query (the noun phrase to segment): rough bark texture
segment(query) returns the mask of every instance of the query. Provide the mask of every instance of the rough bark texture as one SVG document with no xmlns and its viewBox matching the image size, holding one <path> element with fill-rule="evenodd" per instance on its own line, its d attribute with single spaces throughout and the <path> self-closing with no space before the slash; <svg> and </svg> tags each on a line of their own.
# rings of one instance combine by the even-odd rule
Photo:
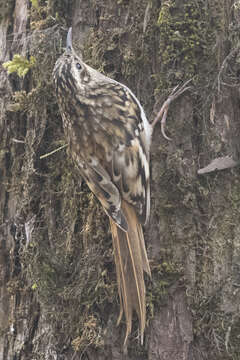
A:
<svg viewBox="0 0 240 360">
<path fill-rule="evenodd" d="M 0 241 L 0 359 L 30 360 L 34 359 L 84 359 L 215 360 L 240 359 L 239 335 L 240 329 L 239 307 L 240 227 L 240 185 L 238 167 L 199 176 L 196 171 L 217 157 L 229 155 L 239 161 L 240 109 L 239 81 L 240 65 L 239 31 L 240 5 L 238 0 L 119 0 L 37 1 L 17 0 L 7 1 L 0 0 Z M 115 272 L 108 221 L 101 208 L 77 174 L 66 149 L 44 158 L 39 157 L 65 144 L 61 122 L 51 82 L 51 73 L 56 60 L 63 50 L 67 27 L 73 24 L 75 48 L 83 52 L 84 60 L 94 67 L 130 87 L 140 100 L 151 120 L 170 91 L 175 85 L 192 77 L 192 89 L 173 104 L 168 119 L 168 131 L 173 141 L 165 141 L 157 127 L 153 138 L 152 153 L 152 208 L 150 224 L 144 229 L 152 271 L 152 280 L 147 279 L 147 327 L 144 346 L 140 346 L 136 320 L 126 355 L 121 352 L 124 335 L 124 323 L 116 327 L 119 308 Z M 1 64 L 12 59 L 14 54 L 35 57 L 36 63 L 22 80 L 15 72 L 9 76 Z"/>
</svg>

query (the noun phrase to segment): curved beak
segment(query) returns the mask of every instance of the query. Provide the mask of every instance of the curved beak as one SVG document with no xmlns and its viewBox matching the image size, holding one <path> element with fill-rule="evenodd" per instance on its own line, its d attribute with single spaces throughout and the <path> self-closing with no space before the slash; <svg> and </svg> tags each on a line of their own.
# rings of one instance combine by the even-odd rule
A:
<svg viewBox="0 0 240 360">
<path fill-rule="evenodd" d="M 66 42 L 67 51 L 72 52 L 72 27 L 70 27 L 68 31 Z"/>
</svg>

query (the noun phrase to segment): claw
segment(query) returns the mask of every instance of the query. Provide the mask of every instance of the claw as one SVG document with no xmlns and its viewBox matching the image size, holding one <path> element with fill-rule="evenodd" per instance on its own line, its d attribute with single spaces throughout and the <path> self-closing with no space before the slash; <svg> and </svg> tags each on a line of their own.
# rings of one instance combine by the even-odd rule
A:
<svg viewBox="0 0 240 360">
<path fill-rule="evenodd" d="M 156 117 L 152 123 L 152 128 L 154 129 L 155 126 L 160 119 L 161 119 L 161 131 L 164 138 L 170 141 L 171 139 L 166 134 L 165 130 L 167 115 L 170 103 L 186 91 L 192 87 L 188 86 L 187 86 L 192 79 L 191 79 L 187 81 L 179 88 L 179 85 L 178 85 L 173 89 L 168 98 L 164 103 L 161 108 Z"/>
</svg>

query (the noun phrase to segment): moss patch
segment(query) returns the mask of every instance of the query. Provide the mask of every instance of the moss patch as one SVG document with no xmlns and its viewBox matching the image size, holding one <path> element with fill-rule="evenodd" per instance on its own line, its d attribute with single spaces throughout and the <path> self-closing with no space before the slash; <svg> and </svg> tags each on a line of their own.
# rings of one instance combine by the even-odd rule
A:
<svg viewBox="0 0 240 360">
<path fill-rule="evenodd" d="M 191 78 L 200 72 L 199 69 L 204 66 L 205 61 L 209 61 L 209 54 L 215 42 L 215 34 L 220 25 L 220 18 L 218 10 L 220 6 L 216 4 L 215 12 L 216 16 L 212 17 L 212 10 L 209 3 L 201 0 L 195 1 L 182 1 L 168 0 L 163 2 L 159 15 L 157 23 L 160 31 L 159 46 L 159 55 L 161 66 L 161 72 L 158 76 L 160 89 L 165 87 L 170 84 L 174 85 L 178 84 L 180 80 L 186 80 Z M 209 20 L 211 17 L 211 24 Z"/>
</svg>

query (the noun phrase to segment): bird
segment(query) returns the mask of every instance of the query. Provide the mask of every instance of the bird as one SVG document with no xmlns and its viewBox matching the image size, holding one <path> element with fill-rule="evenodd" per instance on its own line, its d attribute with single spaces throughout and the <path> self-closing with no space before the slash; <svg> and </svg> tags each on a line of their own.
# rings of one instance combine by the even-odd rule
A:
<svg viewBox="0 0 240 360">
<path fill-rule="evenodd" d="M 166 122 L 166 115 L 170 102 L 184 91 L 182 88 L 172 93 L 169 100 L 165 102 L 153 123 L 150 124 L 139 101 L 132 91 L 125 85 L 104 75 L 83 62 L 82 57 L 75 52 L 72 43 L 72 28 L 70 28 L 67 37 L 66 50 L 56 62 L 53 72 L 53 81 L 57 100 L 63 122 L 63 127 L 71 156 L 76 167 L 92 192 L 100 202 L 110 221 L 119 297 L 120 301 L 120 309 L 117 324 L 121 322 L 124 313 L 126 325 L 124 344 L 126 346 L 132 327 L 133 312 L 136 312 L 139 323 L 140 338 L 142 344 L 146 323 L 146 292 L 144 278 L 144 272 L 151 276 L 151 272 L 144 239 L 143 226 L 148 223 L 150 212 L 150 148 L 152 135 L 154 127 L 161 116 Z M 161 130 L 165 136 L 164 125 Z"/>
</svg>

